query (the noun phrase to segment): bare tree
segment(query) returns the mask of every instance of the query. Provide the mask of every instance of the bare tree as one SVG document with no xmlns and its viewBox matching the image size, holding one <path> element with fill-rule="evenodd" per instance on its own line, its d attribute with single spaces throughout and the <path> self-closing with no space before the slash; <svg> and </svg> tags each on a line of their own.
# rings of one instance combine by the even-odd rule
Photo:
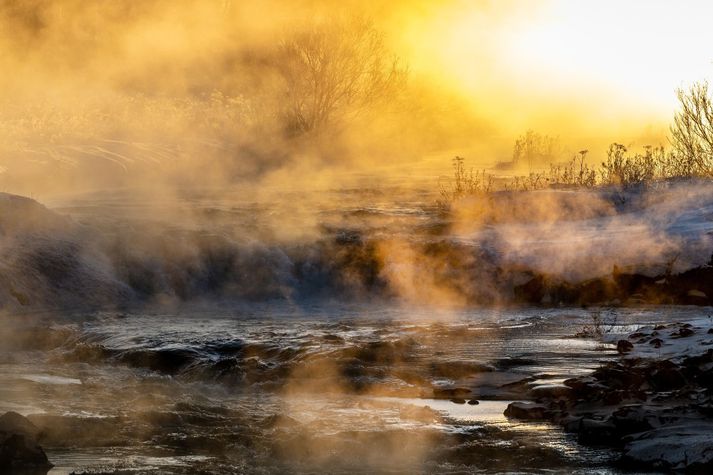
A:
<svg viewBox="0 0 713 475">
<path fill-rule="evenodd" d="M 363 19 L 333 20 L 328 23 L 318 24 L 306 30 L 294 33 L 281 42 L 277 62 L 278 71 L 284 83 L 284 98 L 282 110 L 288 131 L 294 135 L 320 131 L 329 125 L 359 113 L 375 103 L 392 97 L 403 88 L 408 71 L 395 56 L 391 55 L 385 44 L 383 35 L 370 21 Z"/>
<path fill-rule="evenodd" d="M 709 83 L 704 81 L 695 84 L 687 90 L 678 89 L 677 94 L 680 108 L 674 116 L 674 123 L 671 128 L 671 140 L 677 160 L 680 166 L 691 174 L 713 175 L 713 103 L 709 93 Z"/>
<path fill-rule="evenodd" d="M 537 165 L 550 164 L 556 160 L 559 150 L 559 144 L 558 139 L 547 135 L 543 135 L 532 130 L 528 130 L 525 134 L 517 138 L 514 146 L 512 163 L 517 166 L 527 163 L 529 169 L 532 169 L 533 165 Z"/>
</svg>

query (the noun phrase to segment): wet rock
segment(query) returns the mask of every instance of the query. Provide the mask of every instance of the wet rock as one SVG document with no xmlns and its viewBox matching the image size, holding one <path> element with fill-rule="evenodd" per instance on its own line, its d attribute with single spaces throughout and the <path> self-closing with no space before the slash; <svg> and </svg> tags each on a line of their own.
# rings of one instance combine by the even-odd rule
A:
<svg viewBox="0 0 713 475">
<path fill-rule="evenodd" d="M 565 431 L 569 433 L 574 433 L 578 432 L 581 424 L 582 417 L 569 415 L 560 420 L 560 423 Z"/>
<path fill-rule="evenodd" d="M 583 444 L 587 445 L 604 446 L 611 446 L 613 441 L 619 438 L 617 434 L 617 428 L 610 420 L 602 421 L 588 418 L 584 418 L 579 422 L 578 435 L 578 441 Z"/>
<path fill-rule="evenodd" d="M 662 340 L 659 338 L 654 338 L 648 343 L 651 345 L 655 348 L 660 348 L 663 344 L 663 340 Z"/>
<path fill-rule="evenodd" d="M 622 389 L 639 388 L 644 381 L 644 379 L 639 373 L 622 366 L 615 367 L 606 367 L 596 370 L 592 375 L 605 386 L 610 389 Z"/>
<path fill-rule="evenodd" d="M 695 333 L 691 328 L 685 327 L 683 327 L 670 335 L 674 338 L 681 338 L 688 337 L 694 334 Z"/>
<path fill-rule="evenodd" d="M 625 391 L 621 390 L 612 390 L 614 391 L 609 391 L 604 394 L 603 400 L 604 404 L 614 406 L 612 405 L 617 405 L 623 401 L 626 397 Z"/>
<path fill-rule="evenodd" d="M 650 374 L 648 379 L 652 386 L 659 391 L 668 391 L 682 388 L 686 383 L 686 379 L 680 370 L 669 362 L 664 361 L 658 363 Z"/>
<path fill-rule="evenodd" d="M 629 335 L 628 339 L 641 339 L 639 338 L 650 336 L 644 332 L 638 331 Z"/>
<path fill-rule="evenodd" d="M 468 401 L 468 405 L 478 405 L 479 403 L 479 401 L 475 399 L 471 399 Z"/>
<path fill-rule="evenodd" d="M 626 444 L 621 462 L 623 466 L 639 469 L 646 467 L 657 470 L 674 471 L 684 470 L 694 473 L 710 473 L 713 469 L 713 448 L 711 444 L 711 433 L 713 433 L 713 424 L 691 424 L 689 425 L 678 425 L 663 427 L 646 432 L 634 437 Z"/>
<path fill-rule="evenodd" d="M 26 418 L 15 412 L 6 412 L 0 419 L 0 472 L 46 473 L 52 466 L 42 448 L 38 445 L 37 440 L 39 429 Z"/>
<path fill-rule="evenodd" d="M 611 421 L 616 427 L 618 432 L 622 434 L 629 434 L 646 431 L 653 428 L 652 422 L 656 418 L 651 412 L 640 405 L 626 406 L 620 408 L 613 412 Z"/>
<path fill-rule="evenodd" d="M 618 341 L 617 345 L 617 349 L 618 353 L 622 354 L 627 353 L 633 350 L 634 345 L 630 342 L 622 339 Z"/>
<path fill-rule="evenodd" d="M 500 370 L 505 370 L 520 366 L 529 366 L 537 364 L 536 360 L 530 358 L 514 357 L 508 357 L 499 359 L 494 362 L 495 367 Z"/>
<path fill-rule="evenodd" d="M 466 402 L 466 400 L 462 398 L 453 398 L 450 400 L 452 403 L 459 404 L 465 404 Z"/>
<path fill-rule="evenodd" d="M 573 390 L 569 386 L 558 384 L 548 384 L 546 385 L 541 385 L 533 388 L 530 393 L 533 398 L 558 399 L 568 399 L 572 396 Z"/>
<path fill-rule="evenodd" d="M 504 415 L 509 418 L 525 420 L 545 420 L 548 415 L 548 409 L 546 405 L 530 402 L 514 402 L 509 404 L 504 412 Z"/>
</svg>

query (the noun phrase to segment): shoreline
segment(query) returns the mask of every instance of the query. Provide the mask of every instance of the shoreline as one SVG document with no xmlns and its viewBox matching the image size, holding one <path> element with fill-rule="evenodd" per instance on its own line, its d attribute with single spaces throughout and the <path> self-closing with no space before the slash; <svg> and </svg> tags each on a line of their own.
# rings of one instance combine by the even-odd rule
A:
<svg viewBox="0 0 713 475">
<path fill-rule="evenodd" d="M 504 414 L 513 419 L 534 421 L 541 420 L 552 422 L 577 435 L 578 442 L 585 445 L 609 447 L 621 453 L 616 466 L 625 469 L 645 469 L 694 473 L 709 473 L 713 467 L 713 447 L 710 442 L 713 431 L 713 323 L 709 317 L 690 323 L 676 323 L 641 328 L 616 343 L 620 355 L 617 360 L 606 364 L 588 375 L 569 379 L 547 391 L 541 391 L 529 402 L 516 402 L 508 406 Z"/>
</svg>

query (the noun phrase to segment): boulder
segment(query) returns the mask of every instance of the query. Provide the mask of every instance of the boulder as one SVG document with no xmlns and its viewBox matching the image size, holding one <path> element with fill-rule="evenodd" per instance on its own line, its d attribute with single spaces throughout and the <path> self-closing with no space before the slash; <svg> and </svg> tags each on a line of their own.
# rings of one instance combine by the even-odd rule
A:
<svg viewBox="0 0 713 475">
<path fill-rule="evenodd" d="M 568 399 L 572 398 L 574 392 L 572 388 L 562 384 L 543 384 L 535 387 L 530 390 L 530 394 L 533 398 L 556 399 Z"/>
<path fill-rule="evenodd" d="M 628 405 L 620 408 L 613 412 L 611 420 L 616 427 L 619 433 L 624 434 L 629 434 L 651 430 L 653 427 L 652 421 L 655 421 L 656 416 L 641 405 Z"/>
<path fill-rule="evenodd" d="M 627 353 L 633 350 L 633 346 L 634 347 L 632 343 L 626 340 L 623 339 L 618 341 L 617 345 L 617 349 L 618 353 L 622 354 Z"/>
<path fill-rule="evenodd" d="M 0 419 L 0 473 L 23 471 L 33 473 L 46 473 L 52 466 L 42 448 L 38 445 L 37 440 L 39 429 L 26 418 L 15 412 L 6 412 Z"/>
<path fill-rule="evenodd" d="M 687 425 L 666 426 L 643 433 L 631 438 L 625 447 L 623 456 L 621 461 L 624 466 L 639 469 L 646 467 L 657 470 L 672 471 L 679 471 L 684 470 L 695 473 L 713 473 L 713 447 L 711 443 L 711 433 L 713 433 L 713 426 L 709 424 L 685 424 Z"/>
<path fill-rule="evenodd" d="M 680 389 L 686 384 L 686 379 L 682 373 L 678 368 L 668 367 L 662 367 L 657 369 L 650 374 L 649 381 L 654 388 L 659 391 L 668 391 Z"/>
<path fill-rule="evenodd" d="M 547 419 L 548 409 L 545 405 L 531 402 L 514 402 L 509 404 L 504 412 L 504 415 L 509 418 L 525 420 L 543 420 Z"/>
<path fill-rule="evenodd" d="M 586 445 L 603 446 L 611 446 L 613 442 L 618 439 L 617 429 L 613 422 L 609 421 L 602 421 L 589 418 L 583 418 L 579 423 L 577 434 L 579 442 Z"/>
</svg>

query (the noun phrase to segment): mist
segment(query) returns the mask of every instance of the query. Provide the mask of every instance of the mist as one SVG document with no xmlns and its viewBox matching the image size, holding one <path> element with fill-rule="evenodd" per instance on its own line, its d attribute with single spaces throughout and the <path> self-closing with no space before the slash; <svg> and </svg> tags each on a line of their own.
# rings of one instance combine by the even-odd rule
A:
<svg viewBox="0 0 713 475">
<path fill-rule="evenodd" d="M 382 179 L 406 174 L 415 165 L 433 176 L 448 172 L 450 151 L 470 152 L 474 165 L 487 166 L 510 157 L 513 140 L 530 128 L 561 138 L 566 150 L 603 149 L 612 139 L 596 117 L 572 121 L 570 116 L 589 117 L 589 99 L 564 111 L 548 95 L 518 100 L 522 112 L 512 111 L 508 96 L 518 92 L 518 86 L 498 86 L 485 93 L 491 82 L 476 82 L 477 95 L 449 80 L 460 70 L 434 60 L 428 70 L 423 58 L 437 53 L 423 45 L 433 40 L 439 22 L 457 8 L 460 2 L 391 2 L 387 7 L 367 2 L 334 3 L 318 1 L 289 2 L 276 0 L 266 2 L 200 1 L 97 2 L 12 0 L 4 3 L 0 12 L 3 75 L 0 79 L 2 170 L 1 178 L 4 189 L 40 197 L 106 188 L 144 188 L 170 190 L 179 188 L 243 186 L 265 179 L 273 184 L 286 175 L 291 177 L 283 185 L 308 189 L 317 181 L 341 182 L 352 173 L 367 173 Z M 307 125 L 296 125 L 294 111 L 316 88 L 297 79 L 305 65 L 296 46 L 307 47 L 340 63 L 332 73 L 332 85 L 354 73 L 372 76 L 328 105 L 329 113 Z M 615 139 L 643 145 L 662 142 L 661 127 L 649 123 L 624 126 L 619 122 L 610 126 Z M 484 1 L 469 7 L 480 20 L 472 27 L 495 34 L 516 20 Z M 491 68 L 497 50 L 475 57 L 463 52 L 463 67 Z M 370 69 L 354 70 L 350 64 L 365 63 L 357 49 L 369 45 Z M 556 121 L 529 113 L 545 104 Z M 320 49 L 319 41 L 328 41 L 332 50 Z M 596 129 L 584 124 L 595 120 Z"/>
</svg>

